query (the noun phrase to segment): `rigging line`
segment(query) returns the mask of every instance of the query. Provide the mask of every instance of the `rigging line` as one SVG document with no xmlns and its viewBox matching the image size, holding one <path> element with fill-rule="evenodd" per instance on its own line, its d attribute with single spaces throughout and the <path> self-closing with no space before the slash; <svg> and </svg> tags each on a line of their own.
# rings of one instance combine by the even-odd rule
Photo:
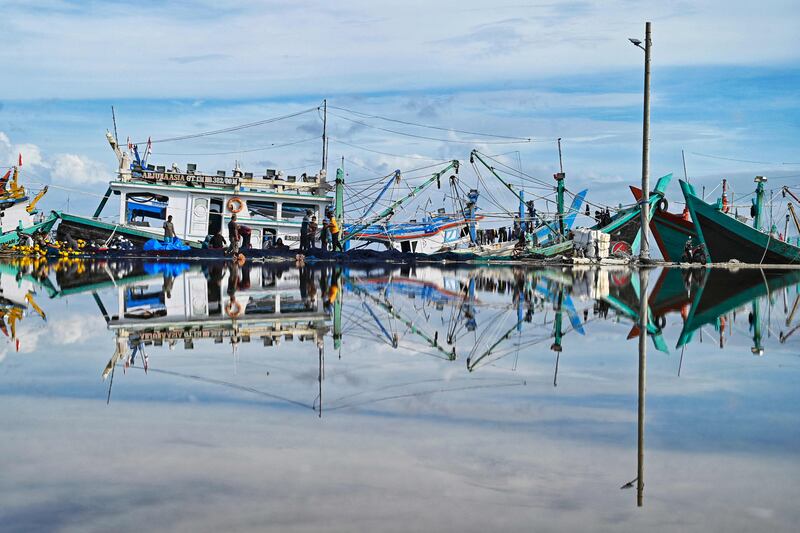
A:
<svg viewBox="0 0 800 533">
<path fill-rule="evenodd" d="M 343 144 L 358 149 L 382 155 L 404 159 L 415 159 L 433 161 L 444 163 L 451 160 L 445 160 L 434 158 L 421 156 L 405 155 L 394 154 L 380 151 L 368 148 L 358 145 L 341 140 L 341 139 L 329 136 L 328 139 L 338 143 Z"/>
<path fill-rule="evenodd" d="M 273 143 L 267 146 L 249 149 L 221 152 L 199 153 L 178 153 L 158 152 L 158 155 L 185 156 L 225 155 L 254 152 L 268 150 L 270 149 L 291 146 L 311 141 L 320 139 L 320 136 L 310 137 L 310 138 L 278 144 Z"/>
<path fill-rule="evenodd" d="M 496 141 L 457 140 L 431 137 L 403 132 L 373 125 L 338 114 L 329 112 L 329 114 L 350 122 L 370 128 L 385 132 L 408 137 L 434 141 L 461 144 L 513 144 L 530 143 L 531 139 L 518 140 Z"/>
<path fill-rule="evenodd" d="M 774 165 L 800 165 L 800 163 L 792 162 L 776 162 L 760 161 L 740 159 L 714 155 L 695 152 L 688 152 L 691 154 L 702 157 L 721 160 L 731 161 L 736 162 L 757 164 Z"/>
<path fill-rule="evenodd" d="M 359 167 L 368 171 L 375 174 L 379 174 L 381 172 L 377 170 L 366 166 L 358 162 L 348 158 L 345 158 L 345 161 L 354 164 Z"/>
<path fill-rule="evenodd" d="M 473 167 L 476 174 L 478 178 L 480 183 L 484 186 L 484 194 L 488 196 L 490 203 L 507 213 L 511 213 L 511 211 L 508 211 L 504 206 L 499 203 L 484 180 L 482 175 L 476 165 L 473 162 Z"/>
<path fill-rule="evenodd" d="M 517 177 L 525 177 L 530 180 L 550 188 L 555 188 L 552 184 L 540 178 L 537 178 L 503 163 L 492 157 L 482 153 L 481 151 L 477 153 L 493 161 L 497 164 L 504 168 L 509 174 L 513 174 Z"/>
<path fill-rule="evenodd" d="M 470 131 L 460 130 L 452 128 L 447 128 L 400 120 L 377 115 L 373 115 L 341 107 L 329 105 L 328 109 L 335 109 L 343 111 L 365 118 L 372 118 L 395 123 L 426 128 L 435 130 L 481 136 L 505 139 L 512 139 L 520 141 L 531 141 L 531 138 L 524 137 L 510 136 Z"/>
<path fill-rule="evenodd" d="M 289 114 L 244 124 L 229 127 L 216 130 L 211 130 L 197 133 L 149 141 L 153 144 L 185 140 L 231 132 L 263 125 L 298 116 L 315 111 L 319 108 L 316 107 Z M 147 141 L 133 143 L 136 145 L 142 145 L 147 143 Z"/>
</svg>

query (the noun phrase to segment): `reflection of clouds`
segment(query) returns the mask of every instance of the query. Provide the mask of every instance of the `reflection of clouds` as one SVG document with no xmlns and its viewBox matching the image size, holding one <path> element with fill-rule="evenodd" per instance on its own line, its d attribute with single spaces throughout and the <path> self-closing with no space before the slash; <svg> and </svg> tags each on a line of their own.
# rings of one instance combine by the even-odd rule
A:
<svg viewBox="0 0 800 533">
<path fill-rule="evenodd" d="M 297 413 L 216 405 L 192 406 L 158 403 L 117 402 L 107 409 L 102 401 L 11 399 L 0 415 L 0 453 L 9 460 L 0 483 L 4 501 L 0 518 L 21 530 L 60 528 L 88 530 L 274 530 L 279 531 L 470 530 L 540 531 L 552 529 L 625 531 L 681 528 L 685 530 L 790 530 L 799 514 L 793 503 L 798 495 L 796 463 L 759 455 L 678 453 L 660 450 L 648 453 L 645 509 L 636 510 L 634 492 L 618 490 L 636 467 L 635 436 L 611 446 L 588 441 L 551 438 L 534 431 L 416 418 L 370 417 L 348 414 L 320 421 Z M 479 401 L 465 402 L 465 410 Z"/>
<path fill-rule="evenodd" d="M 636 473 L 636 342 L 625 340 L 631 323 L 595 320 L 586 325 L 586 337 L 571 332 L 564 337 L 557 388 L 552 385 L 555 357 L 547 342 L 522 349 L 514 372 L 509 358 L 467 372 L 462 349 L 456 362 L 426 356 L 413 342 L 396 349 L 370 338 L 344 336 L 341 360 L 327 337 L 322 420 L 310 408 L 317 394 L 317 347 L 312 343 L 286 342 L 267 350 L 259 342 L 242 343 L 234 359 L 229 346 L 197 341 L 194 350 L 149 347 L 150 372 L 117 369 L 111 405 L 105 406 L 106 384 L 97 377 L 114 346 L 99 314 L 52 311 L 47 325 L 24 321 L 38 337 L 31 346 L 37 357 L 20 358 L 0 368 L 4 409 L 0 411 L 0 457 L 6 459 L 0 483 L 0 522 L 24 530 L 70 529 L 91 530 L 403 530 L 615 530 L 791 530 L 798 518 L 797 406 L 796 367 L 784 365 L 795 349 L 771 337 L 766 358 L 750 358 L 746 331 L 737 331 L 723 352 L 713 342 L 688 346 L 681 379 L 676 376 L 678 354 L 648 353 L 645 509 L 635 509 L 635 492 L 618 489 Z M 428 308 L 417 322 L 442 332 L 451 308 Z M 528 329 L 551 334 L 553 313 L 538 312 Z M 59 346 L 83 342 L 85 350 L 65 364 Z M 508 304 L 512 295 L 482 292 L 477 297 L 494 305 Z M 491 322 L 494 312 L 479 313 L 481 327 L 507 328 Z M 416 308 L 396 296 L 392 303 L 414 315 Z M 680 329 L 671 324 L 666 333 L 671 347 Z"/>
<path fill-rule="evenodd" d="M 106 323 L 99 314 L 83 313 L 76 313 L 64 318 L 57 317 L 49 319 L 47 323 L 42 323 L 40 318 L 34 314 L 29 314 L 17 325 L 17 337 L 20 341 L 19 352 L 27 354 L 33 353 L 40 349 L 40 342 L 48 347 L 55 346 L 63 346 L 86 342 L 98 336 L 106 336 Z M 6 342 L 5 352 L 12 345 L 13 341 Z"/>
</svg>

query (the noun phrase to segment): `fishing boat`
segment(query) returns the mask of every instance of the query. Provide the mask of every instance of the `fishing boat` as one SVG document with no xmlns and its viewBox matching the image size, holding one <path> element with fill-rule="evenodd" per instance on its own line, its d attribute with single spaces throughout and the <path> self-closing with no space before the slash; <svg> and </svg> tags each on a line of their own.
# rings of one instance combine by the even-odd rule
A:
<svg viewBox="0 0 800 533">
<path fill-rule="evenodd" d="M 458 160 L 453 160 L 446 167 L 434 173 L 422 183 L 378 213 L 372 214 L 375 207 L 387 193 L 391 186 L 401 184 L 402 174 L 399 169 L 387 176 L 388 180 L 356 222 L 344 225 L 343 243 L 351 240 L 383 245 L 388 249 L 393 249 L 407 253 L 430 254 L 450 251 L 466 246 L 475 241 L 477 223 L 484 217 L 476 213 L 479 194 L 475 189 L 470 190 L 466 198 L 461 199 L 456 184 L 459 165 Z M 422 220 L 412 219 L 407 222 L 396 222 L 392 220 L 398 210 L 435 183 L 441 188 L 442 177 L 452 171 L 449 180 L 455 202 L 459 202 L 458 211 L 454 213 L 448 213 L 444 207 L 425 214 Z"/>
<path fill-rule="evenodd" d="M 553 189 L 556 199 L 556 212 L 553 218 L 539 216 L 532 200 L 526 201 L 524 190 L 516 187 L 500 175 L 497 168 L 488 162 L 492 161 L 499 163 L 493 158 L 473 149 L 470 155 L 470 162 L 476 170 L 476 174 L 480 177 L 476 163 L 480 163 L 484 167 L 518 200 L 518 213 L 508 213 L 515 218 L 520 235 L 524 237 L 524 245 L 520 245 L 521 238 L 514 238 L 504 242 L 486 244 L 473 240 L 473 247 L 460 251 L 481 256 L 504 257 L 515 255 L 530 254 L 537 255 L 536 251 L 561 244 L 571 229 L 582 208 L 588 190 L 583 190 L 574 195 L 569 209 L 565 209 L 565 174 L 562 167 L 561 171 L 553 176 L 557 184 Z"/>
<path fill-rule="evenodd" d="M 321 220 L 321 215 L 332 202 L 328 194 L 333 187 L 326 179 L 326 173 L 323 169 L 314 175 L 286 175 L 281 171 L 268 168 L 262 176 L 244 172 L 236 165 L 231 174 L 223 170 L 210 174 L 199 171 L 196 164 L 187 164 L 186 168 L 156 166 L 140 158 L 136 145 L 129 145 L 129 150 L 122 150 L 114 136 L 107 132 L 107 139 L 119 162 L 117 180 L 111 181 L 103 198 L 91 218 L 62 212 L 58 232 L 59 238 L 65 239 L 67 235 L 75 239 L 108 241 L 114 235 L 123 236 L 137 244 L 164 237 L 163 223 L 172 215 L 176 236 L 192 247 L 199 247 L 208 236 L 221 232 L 226 235 L 226 223 L 236 214 L 238 223 L 251 228 L 251 246 L 256 249 L 265 248 L 279 239 L 291 248 L 299 248 L 301 221 L 309 213 Z M 101 213 L 112 196 L 118 198 L 117 213 L 108 220 L 101 220 Z"/>
<path fill-rule="evenodd" d="M 20 155 L 18 164 L 9 169 L 0 180 L 0 245 L 18 242 L 21 233 L 29 236 L 39 232 L 48 233 L 59 219 L 54 213 L 46 217 L 35 208 L 37 204 L 47 192 L 48 186 L 43 187 L 32 199 L 28 194 L 27 190 L 19 181 L 20 168 L 22 164 L 22 156 Z"/>
<path fill-rule="evenodd" d="M 686 207 L 681 214 L 672 213 L 668 211 L 668 203 L 666 198 L 662 198 L 655 204 L 655 210 L 652 215 L 649 227 L 663 257 L 666 261 L 675 262 L 682 261 L 687 242 L 691 239 L 692 245 L 696 245 L 697 235 L 690 217 L 689 211 Z M 630 189 L 637 202 L 642 200 L 642 189 L 630 185 Z"/>
<path fill-rule="evenodd" d="M 639 248 L 641 237 L 641 207 L 638 202 L 633 205 L 618 208 L 615 214 L 606 213 L 600 216 L 596 224 L 587 229 L 609 235 L 610 244 L 609 253 L 630 253 Z M 576 247 L 575 241 L 568 237 L 568 233 L 556 232 L 550 242 L 546 242 L 539 245 L 529 247 L 529 253 L 536 257 L 549 258 L 560 256 L 570 256 L 574 254 Z M 658 179 L 655 189 L 650 193 L 648 201 L 651 214 L 664 198 L 666 189 L 672 178 L 671 173 Z"/>
<path fill-rule="evenodd" d="M 721 198 L 714 204 L 710 204 L 699 197 L 691 184 L 681 181 L 680 185 L 693 221 L 699 242 L 708 251 L 708 261 L 717 263 L 735 260 L 743 263 L 758 264 L 791 264 L 800 262 L 800 245 L 789 243 L 787 236 L 781 236 L 774 225 L 766 232 L 763 227 L 764 220 L 763 211 L 765 177 L 757 176 L 755 180 L 757 186 L 751 209 L 752 227 L 739 218 L 727 212 Z"/>
</svg>

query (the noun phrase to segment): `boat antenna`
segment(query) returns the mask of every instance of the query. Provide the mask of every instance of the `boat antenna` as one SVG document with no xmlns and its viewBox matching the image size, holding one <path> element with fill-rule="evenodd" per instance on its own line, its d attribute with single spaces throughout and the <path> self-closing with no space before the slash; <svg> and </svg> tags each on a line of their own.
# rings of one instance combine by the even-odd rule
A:
<svg viewBox="0 0 800 533">
<path fill-rule="evenodd" d="M 323 121 L 322 144 L 322 170 L 327 170 L 327 99 L 323 99 Z"/>
<path fill-rule="evenodd" d="M 563 173 L 562 151 L 561 144 L 561 140 L 560 136 L 557 140 L 558 149 L 559 157 L 559 162 L 560 172 Z"/>
<path fill-rule="evenodd" d="M 682 148 L 682 159 L 683 163 L 684 177 L 687 183 L 690 183 L 687 172 L 685 156 L 684 150 Z"/>
<path fill-rule="evenodd" d="M 117 126 L 116 122 L 114 106 L 112 104 L 111 108 L 114 133 L 115 143 L 116 141 L 117 146 L 119 146 L 119 143 L 117 131 Z"/>
</svg>

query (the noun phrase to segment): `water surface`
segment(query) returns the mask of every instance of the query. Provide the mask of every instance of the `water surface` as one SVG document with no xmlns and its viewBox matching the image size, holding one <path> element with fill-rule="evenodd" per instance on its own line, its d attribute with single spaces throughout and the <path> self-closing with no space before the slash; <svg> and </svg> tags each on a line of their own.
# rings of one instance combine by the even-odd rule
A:
<svg viewBox="0 0 800 533">
<path fill-rule="evenodd" d="M 0 521 L 3 531 L 273 530 L 277 531 L 694 530 L 795 530 L 798 519 L 800 417 L 798 413 L 800 273 L 652 270 L 643 275 L 631 270 L 394 267 L 359 268 L 116 262 L 43 264 L 2 264 L 0 284 L 4 330 L 0 346 L 0 455 L 2 462 Z M 646 313 L 645 353 L 638 350 L 641 310 Z"/>
</svg>

